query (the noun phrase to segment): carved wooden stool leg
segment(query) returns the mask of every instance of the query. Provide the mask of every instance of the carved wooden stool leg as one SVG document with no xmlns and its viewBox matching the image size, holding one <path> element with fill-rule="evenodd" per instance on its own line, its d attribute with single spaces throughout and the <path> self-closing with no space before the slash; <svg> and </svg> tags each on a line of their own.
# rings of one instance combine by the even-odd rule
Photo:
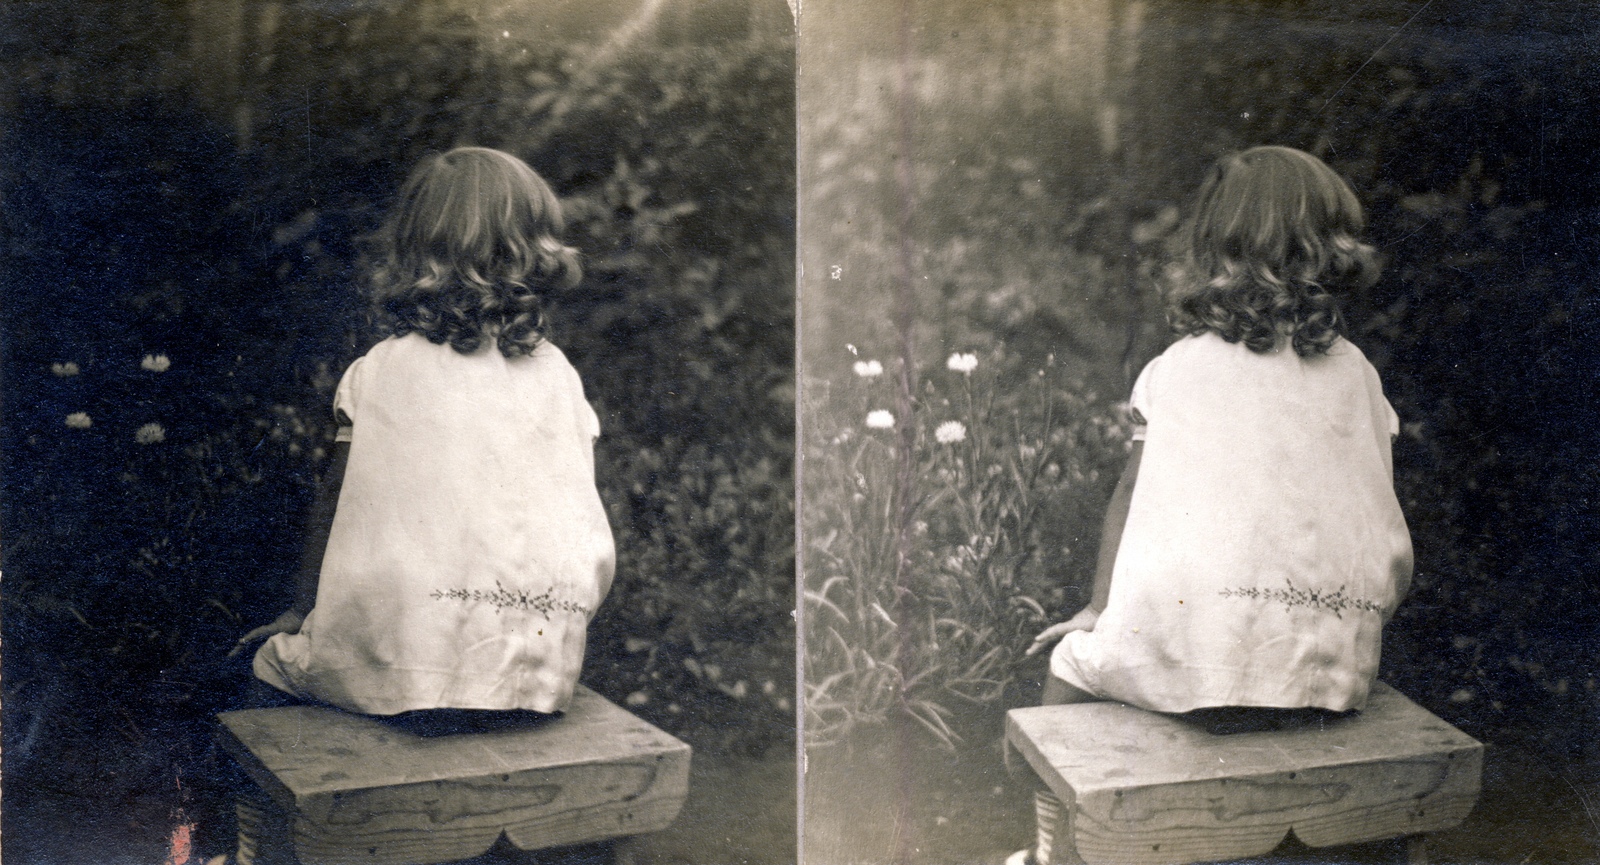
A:
<svg viewBox="0 0 1600 865">
<path fill-rule="evenodd" d="M 1428 865 L 1427 837 L 1424 833 L 1406 837 L 1407 865 Z"/>
<path fill-rule="evenodd" d="M 264 794 L 257 791 L 251 791 L 236 800 L 236 812 L 239 828 L 234 858 L 241 865 L 299 865 L 294 850 L 290 817 Z"/>
</svg>

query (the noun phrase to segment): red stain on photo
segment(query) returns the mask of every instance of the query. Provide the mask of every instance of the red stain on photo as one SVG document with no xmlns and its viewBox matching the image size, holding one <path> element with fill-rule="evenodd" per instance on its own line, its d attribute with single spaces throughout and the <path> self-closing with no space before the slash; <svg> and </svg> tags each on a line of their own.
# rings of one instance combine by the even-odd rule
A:
<svg viewBox="0 0 1600 865">
<path fill-rule="evenodd" d="M 195 825 L 191 822 L 181 822 L 173 829 L 169 842 L 169 852 L 162 865 L 188 865 L 193 859 L 193 853 L 192 842 Z"/>
</svg>

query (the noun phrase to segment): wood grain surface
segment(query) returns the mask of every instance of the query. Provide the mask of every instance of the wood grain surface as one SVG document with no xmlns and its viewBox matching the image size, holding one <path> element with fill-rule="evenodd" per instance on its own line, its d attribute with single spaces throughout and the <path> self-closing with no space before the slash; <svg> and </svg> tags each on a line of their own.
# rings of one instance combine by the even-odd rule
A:
<svg viewBox="0 0 1600 865">
<path fill-rule="evenodd" d="M 1475 804 L 1481 777 L 1482 745 L 1379 682 L 1363 714 L 1315 728 L 1218 736 L 1181 720 L 1113 703 L 1034 707 L 1008 712 L 1007 738 L 1065 804 L 1071 824 L 1058 833 L 1061 861 L 1158 865 L 1238 858 L 1270 852 L 1291 830 L 1308 845 L 1321 847 L 1436 831 L 1459 824 Z"/>
<path fill-rule="evenodd" d="M 295 815 L 292 829 L 297 856 L 307 865 L 434 863 L 483 854 L 503 833 L 519 848 L 532 849 L 587 842 L 663 829 L 673 821 L 687 794 L 690 747 L 581 687 L 567 713 L 530 728 L 427 738 L 414 736 L 374 719 L 326 708 L 302 706 L 223 713 L 218 738 L 274 800 Z"/>
</svg>

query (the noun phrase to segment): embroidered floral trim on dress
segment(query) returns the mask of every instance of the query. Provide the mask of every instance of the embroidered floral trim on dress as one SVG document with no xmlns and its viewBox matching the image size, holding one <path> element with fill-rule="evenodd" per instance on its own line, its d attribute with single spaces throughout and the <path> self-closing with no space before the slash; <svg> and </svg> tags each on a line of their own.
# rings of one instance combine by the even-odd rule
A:
<svg viewBox="0 0 1600 865">
<path fill-rule="evenodd" d="M 555 599 L 552 587 L 538 594 L 531 594 L 527 590 L 509 589 L 496 580 L 495 588 L 491 590 L 456 588 L 436 590 L 430 595 L 437 600 L 453 600 L 463 602 L 482 602 L 491 604 L 496 610 L 513 609 L 540 612 L 547 620 L 552 611 L 577 614 L 590 615 L 591 611 L 588 607 L 566 599 Z"/>
<path fill-rule="evenodd" d="M 1219 594 L 1224 597 L 1248 598 L 1284 604 L 1287 610 L 1298 605 L 1327 611 L 1342 619 L 1342 611 L 1351 610 L 1382 613 L 1383 606 L 1371 600 L 1347 595 L 1343 585 L 1331 593 L 1320 590 L 1298 588 L 1290 581 L 1286 580 L 1287 588 L 1274 588 L 1244 587 L 1222 590 Z"/>
</svg>

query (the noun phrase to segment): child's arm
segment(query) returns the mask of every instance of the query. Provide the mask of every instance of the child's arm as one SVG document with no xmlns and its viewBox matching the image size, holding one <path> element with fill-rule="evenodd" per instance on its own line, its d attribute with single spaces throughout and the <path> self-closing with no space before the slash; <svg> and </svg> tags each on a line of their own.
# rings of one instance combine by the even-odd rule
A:
<svg viewBox="0 0 1600 865">
<path fill-rule="evenodd" d="M 318 487 L 307 527 L 307 541 L 303 549 L 297 580 L 296 600 L 290 609 L 302 618 L 309 613 L 314 604 L 322 565 L 349 455 L 350 443 L 341 441 L 334 444 L 332 465 Z"/>
<path fill-rule="evenodd" d="M 332 464 L 317 490 L 309 516 L 306 541 L 296 578 L 296 597 L 290 608 L 270 624 L 253 629 L 241 637 L 229 657 L 237 654 L 250 642 L 277 634 L 297 632 L 314 605 L 322 562 L 325 552 L 348 458 L 350 445 L 343 441 L 334 443 Z"/>
<path fill-rule="evenodd" d="M 1414 562 L 1413 553 L 1408 540 L 1404 555 L 1392 563 L 1392 575 L 1396 588 L 1396 605 L 1407 596 L 1412 583 L 1414 572 Z M 1390 437 L 1383 440 L 1381 447 L 1384 464 L 1389 476 L 1391 489 L 1394 485 L 1393 476 L 1393 444 L 1394 438 Z M 1384 622 L 1388 621 L 1394 613 L 1394 609 L 1389 609 L 1384 616 Z"/>
<path fill-rule="evenodd" d="M 1126 466 L 1109 502 L 1102 529 L 1102 535 L 1090 603 L 1070 620 L 1053 625 L 1040 633 L 1026 651 L 1027 656 L 1035 654 L 1072 631 L 1093 629 L 1108 600 L 1114 566 L 1121 536 L 1128 516 L 1142 454 L 1142 441 L 1134 441 Z"/>
<path fill-rule="evenodd" d="M 1102 530 L 1102 538 L 1098 553 L 1097 565 L 1089 608 L 1094 610 L 1097 615 L 1104 610 L 1109 597 L 1113 570 L 1120 541 L 1130 509 L 1132 496 L 1142 455 L 1143 441 L 1133 441 L 1128 461 L 1109 503 Z"/>
</svg>

